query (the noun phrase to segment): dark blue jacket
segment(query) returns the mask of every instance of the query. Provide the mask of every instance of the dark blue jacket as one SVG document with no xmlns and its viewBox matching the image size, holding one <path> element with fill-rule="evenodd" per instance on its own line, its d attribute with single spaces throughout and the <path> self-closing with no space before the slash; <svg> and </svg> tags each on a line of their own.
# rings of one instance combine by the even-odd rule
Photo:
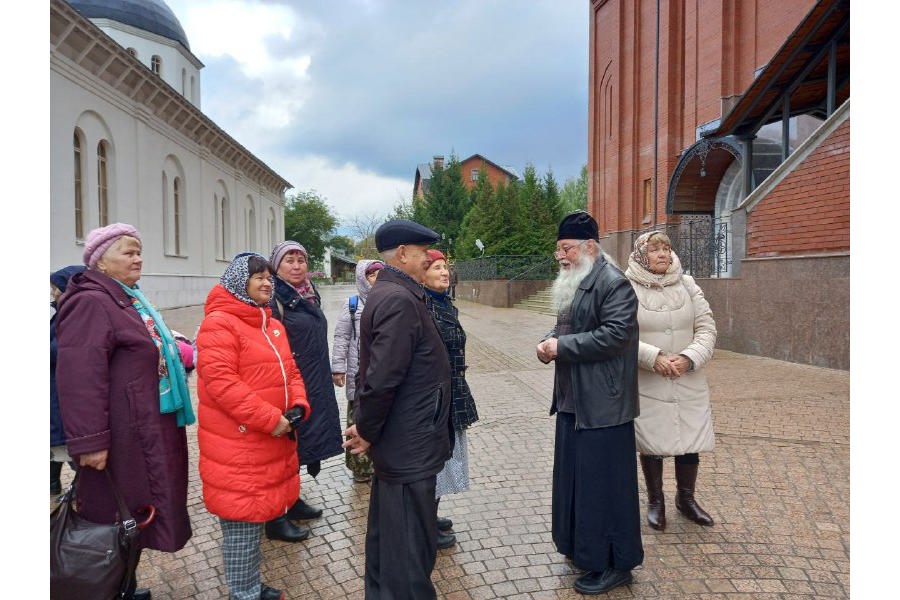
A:
<svg viewBox="0 0 900 600">
<path fill-rule="evenodd" d="M 301 465 L 308 465 L 342 453 L 342 431 L 337 403 L 331 373 L 327 335 L 327 320 L 320 306 L 321 301 L 317 289 L 315 303 L 302 299 L 292 286 L 276 276 L 273 300 L 270 304 L 274 317 L 283 323 L 295 362 L 303 378 L 310 407 L 310 418 L 298 427 L 298 456 Z"/>
<path fill-rule="evenodd" d="M 55 374 L 57 351 L 56 328 L 56 313 L 50 318 L 50 446 L 57 446 L 64 445 L 66 441 L 59 407 L 59 403 L 56 388 L 56 381 Z"/>
<path fill-rule="evenodd" d="M 56 321 L 56 312 L 50 319 L 50 446 L 57 446 L 64 445 L 66 441 L 56 387 L 56 379 L 55 375 L 57 356 Z M 84 271 L 85 267 L 80 265 L 73 265 L 58 270 L 51 274 L 50 280 L 60 291 L 65 292 L 69 280 L 74 274 Z M 55 302 L 51 305 L 56 308 Z"/>
</svg>

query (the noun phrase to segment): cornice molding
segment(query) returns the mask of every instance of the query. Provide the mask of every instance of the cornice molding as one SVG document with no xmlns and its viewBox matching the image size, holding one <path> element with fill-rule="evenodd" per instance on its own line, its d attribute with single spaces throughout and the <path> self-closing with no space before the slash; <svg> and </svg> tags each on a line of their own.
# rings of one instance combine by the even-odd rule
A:
<svg viewBox="0 0 900 600">
<path fill-rule="evenodd" d="M 86 84 L 89 89 L 160 131 L 159 122 L 221 160 L 235 170 L 239 170 L 278 195 L 293 186 L 223 130 L 184 97 L 95 25 L 80 15 L 65 0 L 50 0 L 50 15 L 51 64 L 79 83 Z M 146 113 L 154 115 L 157 119 L 146 119 Z"/>
</svg>

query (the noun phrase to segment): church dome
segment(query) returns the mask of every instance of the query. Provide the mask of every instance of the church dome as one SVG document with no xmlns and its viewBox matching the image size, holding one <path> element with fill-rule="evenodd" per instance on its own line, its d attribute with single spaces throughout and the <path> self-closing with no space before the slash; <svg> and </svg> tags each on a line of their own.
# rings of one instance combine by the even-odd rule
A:
<svg viewBox="0 0 900 600">
<path fill-rule="evenodd" d="M 191 50 L 185 33 L 180 23 L 172 11 L 163 0 L 68 0 L 70 5 L 83 16 L 89 19 L 107 19 L 135 27 L 181 43 L 185 49 Z"/>
</svg>

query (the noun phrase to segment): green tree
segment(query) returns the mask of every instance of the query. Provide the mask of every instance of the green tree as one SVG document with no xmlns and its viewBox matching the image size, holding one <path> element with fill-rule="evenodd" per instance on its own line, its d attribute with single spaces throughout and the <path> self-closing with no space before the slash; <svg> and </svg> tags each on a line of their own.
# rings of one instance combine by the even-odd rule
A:
<svg viewBox="0 0 900 600">
<path fill-rule="evenodd" d="M 404 199 L 394 205 L 393 211 L 388 215 L 385 221 L 398 219 L 415 220 L 414 207 L 414 201 Z"/>
<path fill-rule="evenodd" d="M 585 163 L 581 169 L 580 176 L 576 179 L 571 178 L 567 179 L 560 193 L 560 203 L 561 213 L 564 215 L 580 210 L 587 210 L 587 199 L 588 195 L 587 180 L 587 167 Z"/>
<path fill-rule="evenodd" d="M 336 235 L 329 238 L 327 245 L 331 247 L 338 252 L 348 257 L 353 257 L 356 250 L 356 243 L 351 237 L 340 235 Z"/>
<path fill-rule="evenodd" d="M 325 248 L 339 222 L 325 198 L 319 195 L 317 191 L 312 190 L 302 191 L 286 199 L 284 220 L 285 228 L 285 239 L 295 240 L 304 246 L 309 254 L 310 270 L 321 270 Z"/>
<path fill-rule="evenodd" d="M 454 244 L 454 254 L 460 258 L 475 258 L 481 256 L 481 252 L 475 244 L 475 239 L 481 239 L 483 243 L 488 239 L 493 221 L 498 218 L 497 211 L 497 200 L 494 188 L 488 179 L 486 171 L 482 166 L 479 172 L 478 178 L 472 192 L 472 206 L 462 221 L 458 238 Z"/>
<path fill-rule="evenodd" d="M 518 191 L 519 211 L 519 220 L 515 238 L 517 254 L 546 255 L 552 251 L 555 241 L 555 236 L 560 218 L 558 186 L 550 170 L 542 181 L 530 163 L 525 169 L 524 176 Z"/>
<path fill-rule="evenodd" d="M 432 169 L 432 175 L 428 190 L 421 203 L 413 205 L 414 215 L 417 221 L 443 235 L 445 240 L 455 240 L 459 238 L 461 223 L 471 207 L 471 197 L 463 181 L 460 162 L 455 154 L 451 154 L 451 159 L 445 168 L 434 165 Z M 449 242 L 445 241 L 442 246 L 446 249 Z"/>
<path fill-rule="evenodd" d="M 486 249 L 485 254 L 499 254 L 508 255 L 523 254 L 520 239 L 520 232 L 523 221 L 520 215 L 520 204 L 519 199 L 522 182 L 515 180 L 506 185 L 499 185 L 496 191 L 496 200 L 490 221 L 491 227 L 487 234 L 488 239 L 483 239 Z"/>
</svg>

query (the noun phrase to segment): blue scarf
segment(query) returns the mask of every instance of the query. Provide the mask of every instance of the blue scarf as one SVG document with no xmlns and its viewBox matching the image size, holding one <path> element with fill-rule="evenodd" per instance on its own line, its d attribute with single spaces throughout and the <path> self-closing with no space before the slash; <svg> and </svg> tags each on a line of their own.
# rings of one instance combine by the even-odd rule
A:
<svg viewBox="0 0 900 600">
<path fill-rule="evenodd" d="M 448 292 L 444 292 L 436 291 L 431 289 L 426 286 L 425 289 L 426 293 L 436 302 L 444 306 L 449 306 L 449 296 Z"/>
<path fill-rule="evenodd" d="M 186 375 L 174 337 L 166 325 L 162 317 L 136 285 L 132 288 L 118 282 L 125 291 L 133 300 L 132 304 L 141 315 L 142 319 L 149 328 L 154 327 L 160 338 L 151 335 L 165 363 L 165 369 L 160 368 L 159 391 L 161 414 L 176 413 L 177 426 L 181 427 L 192 424 L 196 421 L 186 380 Z"/>
</svg>

